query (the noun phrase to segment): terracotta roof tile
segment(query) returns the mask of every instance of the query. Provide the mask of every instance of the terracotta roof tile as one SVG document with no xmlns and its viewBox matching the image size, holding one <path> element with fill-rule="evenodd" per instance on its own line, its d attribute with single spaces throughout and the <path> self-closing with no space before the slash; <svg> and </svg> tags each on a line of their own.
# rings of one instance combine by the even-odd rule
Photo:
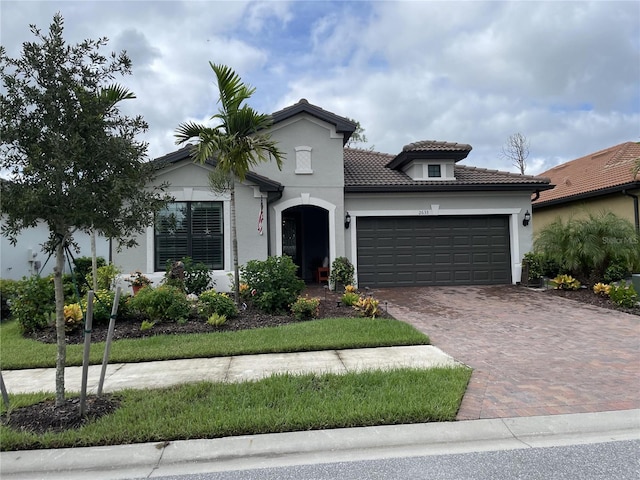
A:
<svg viewBox="0 0 640 480">
<path fill-rule="evenodd" d="M 367 150 L 344 148 L 344 157 L 345 188 L 352 191 L 369 187 L 387 187 L 391 190 L 400 187 L 407 189 L 424 190 L 431 188 L 435 190 L 451 189 L 463 187 L 470 188 L 481 186 L 523 187 L 547 188 L 549 181 L 545 178 L 517 174 L 456 164 L 454 168 L 455 180 L 448 180 L 438 181 L 430 180 L 424 181 L 414 180 L 402 171 L 392 169 L 385 166 L 396 156 Z"/>
<path fill-rule="evenodd" d="M 563 199 L 569 200 L 574 197 L 596 195 L 600 192 L 635 182 L 640 182 L 640 176 L 633 176 L 634 161 L 640 156 L 640 143 L 632 142 L 626 142 L 579 158 L 559 165 L 541 174 L 541 176 L 549 177 L 555 188 L 540 193 L 540 198 L 533 204 L 539 206 L 547 202 L 557 203 Z"/>
</svg>

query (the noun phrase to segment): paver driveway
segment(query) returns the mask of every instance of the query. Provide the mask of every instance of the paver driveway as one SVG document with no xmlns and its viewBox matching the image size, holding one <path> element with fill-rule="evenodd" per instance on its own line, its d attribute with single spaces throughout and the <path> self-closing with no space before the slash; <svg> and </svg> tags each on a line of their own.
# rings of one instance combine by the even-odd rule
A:
<svg viewBox="0 0 640 480">
<path fill-rule="evenodd" d="M 474 369 L 473 374 L 458 415 L 458 420 L 591 412 L 640 408 L 640 317 L 584 304 L 517 286 L 475 286 L 471 287 L 427 287 L 376 289 L 375 297 L 388 301 L 389 312 L 397 318 L 409 322 L 421 331 L 429 335 L 433 344 Z"/>
</svg>

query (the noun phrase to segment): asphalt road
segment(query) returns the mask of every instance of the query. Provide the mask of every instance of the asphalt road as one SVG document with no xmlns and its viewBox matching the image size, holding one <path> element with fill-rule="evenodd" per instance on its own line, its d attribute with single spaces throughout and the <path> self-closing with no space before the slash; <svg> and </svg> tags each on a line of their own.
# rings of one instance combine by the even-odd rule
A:
<svg viewBox="0 0 640 480">
<path fill-rule="evenodd" d="M 592 444 L 506 450 L 444 455 L 438 455 L 349 462 L 307 464 L 283 467 L 159 477 L 151 477 L 157 480 L 319 480 L 339 479 L 344 480 L 356 479 L 387 480 L 391 479 L 480 480 L 490 479 L 495 480 L 574 480 L 638 480 L 640 476 L 640 441 L 619 441 Z"/>
</svg>

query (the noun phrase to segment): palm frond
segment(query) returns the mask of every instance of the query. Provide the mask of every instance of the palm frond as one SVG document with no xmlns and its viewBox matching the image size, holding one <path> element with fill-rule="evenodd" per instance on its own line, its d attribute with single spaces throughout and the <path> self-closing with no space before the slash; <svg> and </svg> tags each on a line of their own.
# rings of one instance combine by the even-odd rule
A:
<svg viewBox="0 0 640 480">
<path fill-rule="evenodd" d="M 123 86 L 118 84 L 114 84 L 99 90 L 99 97 L 109 108 L 123 100 L 136 98 L 135 94 Z"/>
<path fill-rule="evenodd" d="M 240 109 L 242 103 L 248 99 L 254 93 L 255 89 L 243 83 L 239 75 L 226 65 L 209 63 L 216 76 L 218 86 L 220 93 L 221 113 L 228 115 Z"/>
</svg>

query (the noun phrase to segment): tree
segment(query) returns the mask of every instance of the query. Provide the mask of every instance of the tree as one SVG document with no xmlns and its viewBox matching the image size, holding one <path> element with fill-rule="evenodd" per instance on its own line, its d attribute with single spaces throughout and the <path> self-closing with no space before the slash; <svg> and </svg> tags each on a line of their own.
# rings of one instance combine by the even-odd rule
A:
<svg viewBox="0 0 640 480">
<path fill-rule="evenodd" d="M 510 136 L 505 144 L 502 148 L 502 152 L 501 156 L 512 161 L 513 165 L 517 167 L 522 175 L 524 175 L 526 168 L 526 160 L 529 155 L 530 142 L 522 133 L 517 133 Z"/>
<path fill-rule="evenodd" d="M 63 37 L 64 19 L 56 13 L 46 36 L 34 25 L 29 26 L 37 41 L 24 43 L 20 58 L 10 58 L 0 46 L 0 75 L 4 88 L 0 98 L 0 167 L 9 172 L 11 180 L 0 184 L 3 201 L 0 210 L 4 216 L 3 233 L 14 245 L 21 230 L 43 222 L 49 228 L 49 237 L 44 246 L 55 258 L 54 276 L 57 343 L 56 378 L 56 404 L 60 405 L 65 401 L 64 376 L 66 348 L 62 275 L 66 249 L 74 245 L 73 233 L 95 231 L 126 246 L 134 246 L 133 236 L 152 223 L 154 215 L 169 200 L 161 188 L 146 187 L 153 178 L 152 165 L 143 162 L 147 146 L 135 137 L 148 127 L 141 116 L 129 117 L 119 114 L 118 103 L 135 96 L 118 84 L 109 84 L 117 75 L 131 74 L 131 63 L 125 52 L 106 57 L 98 50 L 107 44 L 108 39 L 87 40 L 75 45 L 67 45 Z"/>
<path fill-rule="evenodd" d="M 640 251 L 638 247 L 640 236 L 631 222 L 608 211 L 595 212 L 587 212 L 586 216 L 578 218 L 572 217 L 564 222 L 559 218 L 542 229 L 534 242 L 535 250 L 564 269 L 561 273 L 570 273 L 584 283 L 592 283 L 603 280 L 608 267 L 616 263 L 630 271 L 640 264 Z"/>
<path fill-rule="evenodd" d="M 255 88 L 243 83 L 240 77 L 228 66 L 209 63 L 215 74 L 219 91 L 219 111 L 210 118 L 219 124 L 214 127 L 209 127 L 192 122 L 187 122 L 179 125 L 176 131 L 176 144 L 182 144 L 193 139 L 197 142 L 192 154 L 193 160 L 203 163 L 209 159 L 216 160 L 217 173 L 212 181 L 230 192 L 231 228 L 234 274 L 234 300 L 239 303 L 239 276 L 238 247 L 236 225 L 235 188 L 236 178 L 243 181 L 252 166 L 274 159 L 280 169 L 284 155 L 278 148 L 276 143 L 266 131 L 273 123 L 270 115 L 260 113 L 244 103 L 255 93 Z"/>
<path fill-rule="evenodd" d="M 350 118 L 347 119 L 356 124 L 356 129 L 350 137 L 345 146 L 345 147 L 350 148 L 355 148 L 356 144 L 367 144 L 368 140 L 364 132 L 365 132 L 364 128 L 361 126 L 360 122 Z M 376 147 L 372 145 L 367 149 L 372 150 Z"/>
</svg>

